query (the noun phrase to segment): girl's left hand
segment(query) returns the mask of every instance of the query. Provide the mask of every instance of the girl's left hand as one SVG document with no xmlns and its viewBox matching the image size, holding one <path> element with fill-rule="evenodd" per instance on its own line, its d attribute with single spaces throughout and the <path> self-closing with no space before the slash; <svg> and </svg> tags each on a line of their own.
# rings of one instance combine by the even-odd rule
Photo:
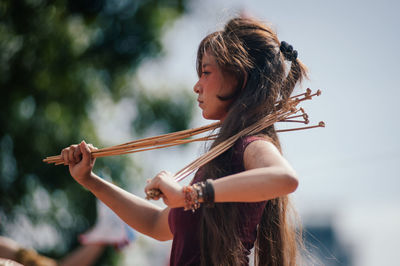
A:
<svg viewBox="0 0 400 266">
<path fill-rule="evenodd" d="M 184 194 L 182 190 L 182 186 L 177 183 L 174 179 L 173 174 L 163 171 L 159 173 L 152 179 L 147 180 L 147 184 L 145 188 L 146 193 L 152 189 L 157 189 L 161 191 L 161 195 L 153 200 L 157 200 L 161 197 L 166 205 L 171 208 L 184 207 Z"/>
</svg>

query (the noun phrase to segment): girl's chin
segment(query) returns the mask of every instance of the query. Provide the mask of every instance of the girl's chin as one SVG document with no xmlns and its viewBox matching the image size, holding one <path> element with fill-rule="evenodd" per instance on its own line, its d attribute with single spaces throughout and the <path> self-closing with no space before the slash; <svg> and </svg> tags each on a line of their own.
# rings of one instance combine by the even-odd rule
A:
<svg viewBox="0 0 400 266">
<path fill-rule="evenodd" d="M 210 120 L 209 116 L 203 112 L 202 115 L 204 119 Z"/>
<path fill-rule="evenodd" d="M 202 115 L 204 119 L 211 120 L 215 120 L 213 118 L 203 112 Z"/>
<path fill-rule="evenodd" d="M 222 120 L 220 117 L 209 115 L 205 113 L 204 114 L 204 110 L 202 114 L 203 118 L 204 118 L 208 120 Z"/>
</svg>

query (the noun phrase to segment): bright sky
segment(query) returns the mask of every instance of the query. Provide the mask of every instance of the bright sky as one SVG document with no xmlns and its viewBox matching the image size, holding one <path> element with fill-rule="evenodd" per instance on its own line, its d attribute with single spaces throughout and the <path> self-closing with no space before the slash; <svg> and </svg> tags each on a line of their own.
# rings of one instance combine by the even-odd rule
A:
<svg viewBox="0 0 400 266">
<path fill-rule="evenodd" d="M 163 60 L 150 61 L 144 64 L 139 73 L 140 81 L 150 88 L 158 89 L 162 83 L 178 84 L 191 89 L 196 80 L 195 59 L 197 45 L 205 35 L 221 27 L 227 19 L 241 11 L 270 22 L 278 33 L 279 38 L 288 42 L 298 50 L 300 59 L 310 68 L 310 80 L 304 83 L 303 88 L 322 89 L 323 95 L 303 105 L 314 124 L 323 119 L 328 127 L 324 128 L 280 135 L 284 154 L 300 175 L 300 185 L 294 196 L 294 202 L 305 221 L 321 217 L 330 217 L 345 243 L 353 246 L 356 253 L 355 266 L 397 265 L 397 250 L 400 237 L 400 179 L 399 168 L 400 162 L 399 119 L 395 114 L 400 96 L 399 79 L 400 41 L 398 11 L 400 7 L 399 2 L 386 0 L 328 1 L 309 0 L 301 1 L 267 1 L 207 0 L 192 2 L 189 13 L 167 28 L 164 38 L 166 56 Z M 197 146 L 184 153 L 177 151 L 151 153 L 143 156 L 143 161 L 151 157 L 151 162 L 158 161 L 160 169 L 152 168 L 146 172 L 150 175 L 164 169 L 175 172 L 199 155 Z M 192 126 L 208 124 L 198 112 Z"/>
</svg>

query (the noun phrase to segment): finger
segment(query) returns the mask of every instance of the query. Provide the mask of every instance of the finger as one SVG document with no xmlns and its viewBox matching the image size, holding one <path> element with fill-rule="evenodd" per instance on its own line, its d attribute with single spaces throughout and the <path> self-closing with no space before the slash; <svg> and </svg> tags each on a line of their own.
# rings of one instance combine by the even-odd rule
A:
<svg viewBox="0 0 400 266">
<path fill-rule="evenodd" d="M 90 150 L 93 151 L 97 150 L 99 149 L 92 144 L 90 143 L 88 144 L 86 145 L 88 145 Z"/>
<path fill-rule="evenodd" d="M 81 153 L 82 153 L 82 163 L 86 165 L 90 165 L 91 159 L 91 152 L 88 146 L 85 141 L 82 141 L 79 145 Z"/>
<path fill-rule="evenodd" d="M 154 188 L 154 186 L 155 185 L 151 184 L 151 180 L 150 182 L 148 182 L 144 189 L 145 193 L 149 193 L 147 192 Z"/>
<path fill-rule="evenodd" d="M 69 151 L 68 153 L 69 148 L 66 148 L 62 150 L 61 154 L 62 160 L 63 158 L 64 165 L 68 165 L 69 164 L 68 155 Z"/>
<path fill-rule="evenodd" d="M 98 148 L 94 146 L 95 145 L 88 143 L 90 144 L 86 144 L 88 145 L 91 152 L 91 162 L 94 166 L 94 164 L 96 160 L 96 158 L 93 158 L 92 153 L 92 152 L 98 150 Z"/>
<path fill-rule="evenodd" d="M 144 190 L 146 195 L 150 194 L 149 193 L 153 195 L 152 198 L 155 196 L 159 196 L 159 192 L 160 194 L 161 192 L 157 183 L 155 181 L 154 183 L 154 178 L 152 179 L 148 179 L 151 181 L 145 186 Z M 155 193 L 157 194 L 154 194 Z"/>
<path fill-rule="evenodd" d="M 75 151 L 75 147 L 72 145 L 71 145 L 68 152 L 68 161 L 71 162 L 75 162 L 74 151 Z"/>
<path fill-rule="evenodd" d="M 173 176 L 171 172 L 165 171 L 161 171 L 157 176 L 161 178 L 163 177 L 165 178 L 169 178 L 169 179 L 173 178 Z"/>
<path fill-rule="evenodd" d="M 75 147 L 73 155 L 76 163 L 80 161 L 81 161 L 82 157 L 82 153 L 79 147 L 77 146 L 79 145 L 74 145 Z"/>
</svg>

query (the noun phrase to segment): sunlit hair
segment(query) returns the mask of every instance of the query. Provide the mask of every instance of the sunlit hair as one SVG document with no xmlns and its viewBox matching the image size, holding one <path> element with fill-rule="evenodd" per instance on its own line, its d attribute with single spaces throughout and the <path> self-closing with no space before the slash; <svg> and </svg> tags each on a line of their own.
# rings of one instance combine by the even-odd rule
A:
<svg viewBox="0 0 400 266">
<path fill-rule="evenodd" d="M 197 71 L 201 76 L 202 58 L 205 53 L 214 56 L 218 65 L 225 74 L 235 76 L 238 85 L 231 95 L 219 95 L 220 100 L 232 100 L 228 113 L 223 122 L 217 138 L 210 147 L 213 147 L 267 115 L 275 111 L 277 100 L 287 100 L 299 80 L 306 76 L 306 67 L 297 59 L 291 62 L 290 70 L 286 71 L 286 63 L 283 55 L 280 51 L 280 42 L 272 29 L 261 22 L 248 18 L 234 18 L 227 23 L 224 29 L 210 34 L 203 39 L 199 46 L 197 57 Z M 279 198 L 268 201 L 264 210 L 261 221 L 258 227 L 257 238 L 255 245 L 255 259 L 256 265 L 265 265 L 278 266 L 295 265 L 298 256 L 297 243 L 299 238 L 294 226 L 291 222 L 289 210 L 289 200 L 287 195 Z M 232 203 L 216 204 L 215 208 L 203 208 L 203 214 L 201 224 L 201 255 L 202 265 L 242 265 L 246 261 L 244 250 L 239 237 L 239 229 L 237 223 L 239 213 Z M 232 173 L 230 162 L 233 155 L 233 148 L 232 148 L 203 167 L 203 177 L 215 179 Z M 273 125 L 257 133 L 269 139 L 280 149 L 280 143 Z"/>
</svg>

